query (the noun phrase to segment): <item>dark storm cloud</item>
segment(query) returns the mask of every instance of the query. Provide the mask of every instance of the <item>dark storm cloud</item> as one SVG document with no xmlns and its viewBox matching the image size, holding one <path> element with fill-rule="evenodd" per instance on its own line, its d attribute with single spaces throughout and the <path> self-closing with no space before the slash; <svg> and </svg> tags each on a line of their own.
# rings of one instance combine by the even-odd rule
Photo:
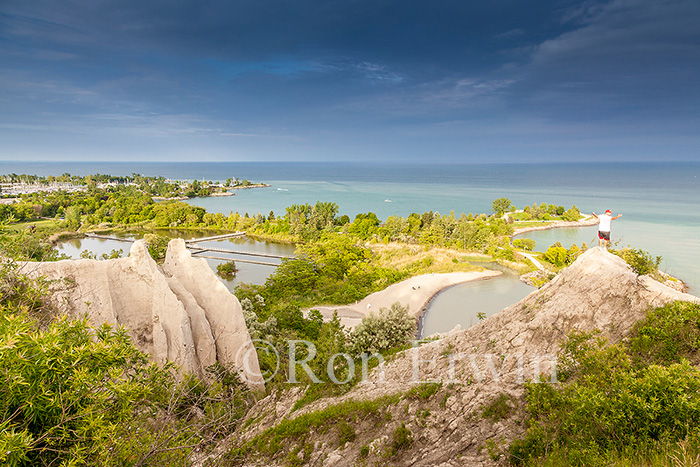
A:
<svg viewBox="0 0 700 467">
<path fill-rule="evenodd" d="M 337 143 L 345 148 L 344 157 L 352 157 L 354 144 L 363 138 L 362 153 L 404 153 L 418 158 L 418 150 L 447 147 L 446 158 L 467 157 L 458 148 L 478 147 L 502 158 L 527 146 L 579 146 L 591 141 L 617 148 L 625 141 L 637 144 L 637 132 L 658 133 L 655 141 L 685 140 L 683 157 L 693 157 L 691 127 L 699 121 L 700 5 L 696 0 L 522 1 L 400 1 L 396 0 L 316 1 L 227 1 L 5 0 L 0 5 L 0 134 L 6 140 L 0 159 L 17 150 L 37 154 L 43 149 L 34 140 L 58 141 L 94 149 L 102 141 L 113 141 L 136 156 L 139 145 L 158 146 L 160 138 L 178 138 L 183 154 L 194 145 L 208 144 L 221 158 L 232 144 L 260 157 L 296 157 L 301 153 L 319 157 Z M 64 140 L 65 133 L 77 135 L 75 143 Z M 129 147 L 124 134 L 135 138 Z"/>
</svg>

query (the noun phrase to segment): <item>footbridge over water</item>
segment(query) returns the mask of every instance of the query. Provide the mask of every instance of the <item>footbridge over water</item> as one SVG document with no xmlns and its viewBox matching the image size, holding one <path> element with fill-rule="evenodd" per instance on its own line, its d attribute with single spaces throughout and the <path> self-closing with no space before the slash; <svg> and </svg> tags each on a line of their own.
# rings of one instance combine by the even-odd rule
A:
<svg viewBox="0 0 700 467">
<path fill-rule="evenodd" d="M 233 233 L 201 238 L 190 239 L 185 241 L 187 247 L 192 253 L 193 257 L 197 257 L 211 259 L 226 261 L 232 261 L 269 266 L 279 266 L 280 262 L 263 261 L 256 259 L 238 258 L 238 256 L 267 259 L 291 259 L 295 256 L 278 255 L 260 252 L 235 250 L 222 248 L 202 246 L 197 245 L 204 242 L 222 240 L 224 239 L 244 236 L 246 232 L 236 232 Z M 128 239 L 96 234 L 87 234 L 85 237 L 132 243 L 136 240 Z"/>
</svg>

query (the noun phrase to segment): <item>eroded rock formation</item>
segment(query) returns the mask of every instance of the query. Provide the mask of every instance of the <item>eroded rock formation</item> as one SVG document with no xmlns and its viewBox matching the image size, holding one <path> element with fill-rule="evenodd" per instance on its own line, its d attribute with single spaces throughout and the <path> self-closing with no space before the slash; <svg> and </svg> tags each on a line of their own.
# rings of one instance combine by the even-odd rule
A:
<svg viewBox="0 0 700 467">
<path fill-rule="evenodd" d="M 137 347 L 150 354 L 157 363 L 174 362 L 185 372 L 203 376 L 203 369 L 217 362 L 228 368 L 235 368 L 246 383 L 255 390 L 264 388 L 255 351 L 244 320 L 240 303 L 217 278 L 204 259 L 193 258 L 181 238 L 169 242 L 165 263 L 161 267 L 152 259 L 143 241 L 135 241 L 127 258 L 100 261 L 87 259 L 39 263 L 28 263 L 27 268 L 32 275 L 43 276 L 49 280 L 50 299 L 60 311 L 76 317 L 86 316 L 93 325 L 105 323 L 124 326 Z"/>
<path fill-rule="evenodd" d="M 401 353 L 386 363 L 381 378 L 378 368 L 343 397 L 322 399 L 294 412 L 292 408 L 300 393 L 293 390 L 271 395 L 260 401 L 247 415 L 256 422 L 235 435 L 239 441 L 249 440 L 286 418 L 290 419 L 350 400 L 360 401 L 377 400 L 384 396 L 403 395 L 399 402 L 390 404 L 374 419 L 368 416 L 353 422 L 357 438 L 353 443 L 338 449 L 337 434 L 330 431 L 309 433 L 308 439 L 317 443 L 309 465 L 352 466 L 359 462 L 382 462 L 390 452 L 393 433 L 402 422 L 412 433 L 413 443 L 391 461 L 393 465 L 432 466 L 458 466 L 497 465 L 490 457 L 487 447 L 505 446 L 525 429 L 518 422 L 523 403 L 524 381 L 544 375 L 546 379 L 556 378 L 551 366 L 563 340 L 571 330 L 588 331 L 598 329 L 613 343 L 627 334 L 635 322 L 644 317 L 646 310 L 675 300 L 698 301 L 697 297 L 675 291 L 647 277 L 638 277 L 621 258 L 597 249 L 591 249 L 541 289 L 533 292 L 524 299 L 469 329 L 452 331 L 440 339 Z M 514 408 L 497 421 L 484 416 L 484 408 L 503 394 Z M 411 394 L 410 390 L 430 381 L 442 382 L 434 396 L 423 397 Z M 360 454 L 361 445 L 369 446 L 369 457 Z"/>
</svg>

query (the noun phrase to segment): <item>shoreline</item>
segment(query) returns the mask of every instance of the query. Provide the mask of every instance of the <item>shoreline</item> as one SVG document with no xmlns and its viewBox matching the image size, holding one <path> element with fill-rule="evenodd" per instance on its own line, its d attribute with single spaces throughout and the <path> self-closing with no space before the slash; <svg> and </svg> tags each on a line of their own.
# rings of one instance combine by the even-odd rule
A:
<svg viewBox="0 0 700 467">
<path fill-rule="evenodd" d="M 551 223 L 543 225 L 518 228 L 515 228 L 513 234 L 510 235 L 511 238 L 527 233 L 535 231 L 548 230 L 558 228 L 567 228 L 586 227 L 596 225 L 598 224 L 598 219 L 591 215 L 589 215 L 585 218 L 578 221 L 550 221 Z"/>
<path fill-rule="evenodd" d="M 317 309 L 326 320 L 331 319 L 336 310 L 342 324 L 351 329 L 361 322 L 363 317 L 382 308 L 389 308 L 393 303 L 398 302 L 409 307 L 409 314 L 420 319 L 431 300 L 441 291 L 458 284 L 479 280 L 487 280 L 504 274 L 499 271 L 485 269 L 480 271 L 444 273 L 440 274 L 426 274 L 412 277 L 391 285 L 383 290 L 376 292 L 353 304 L 313 306 L 303 310 L 306 317 L 310 309 Z"/>
<path fill-rule="evenodd" d="M 240 186 L 226 187 L 228 191 L 229 190 L 251 189 L 252 188 L 262 188 L 271 187 L 271 185 L 270 184 L 262 183 L 258 183 L 256 184 L 252 184 L 245 186 Z"/>
</svg>

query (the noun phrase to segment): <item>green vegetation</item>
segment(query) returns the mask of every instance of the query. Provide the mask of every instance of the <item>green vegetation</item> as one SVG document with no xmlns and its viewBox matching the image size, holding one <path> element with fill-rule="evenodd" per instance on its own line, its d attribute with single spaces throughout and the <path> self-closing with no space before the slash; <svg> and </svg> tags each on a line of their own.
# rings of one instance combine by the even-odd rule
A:
<svg viewBox="0 0 700 467">
<path fill-rule="evenodd" d="M 354 429 L 351 425 L 344 421 L 339 424 L 338 431 L 338 435 L 339 439 L 338 446 L 343 447 L 348 443 L 354 441 L 356 437 L 356 433 Z"/>
<path fill-rule="evenodd" d="M 208 213 L 202 208 L 177 201 L 154 202 L 153 197 L 170 198 L 200 196 L 205 196 L 217 191 L 225 191 L 225 188 L 211 182 L 171 182 L 159 177 L 146 177 L 136 174 L 124 178 L 99 174 L 85 177 L 65 175 L 60 177 L 33 177 L 38 185 L 68 181 L 84 187 L 84 191 L 42 191 L 20 195 L 18 204 L 0 205 L 0 219 L 26 222 L 46 218 L 55 219 L 56 223 L 46 227 L 52 230 L 60 229 L 67 230 L 125 227 L 156 228 L 198 228 L 243 230 L 253 225 L 257 219 L 232 213 L 228 216 Z"/>
<path fill-rule="evenodd" d="M 659 266 L 662 260 L 662 256 L 656 256 L 654 259 L 648 252 L 635 248 L 628 247 L 618 250 L 611 250 L 611 253 L 618 255 L 626 261 L 638 275 L 643 275 L 648 274 L 659 278 Z"/>
<path fill-rule="evenodd" d="M 497 199 L 492 202 L 492 208 L 495 213 L 500 217 L 505 213 L 511 211 L 515 209 L 511 202 L 509 198 L 502 197 Z"/>
<path fill-rule="evenodd" d="M 389 455 L 391 456 L 398 455 L 401 451 L 405 450 L 410 447 L 413 442 L 413 437 L 411 431 L 407 428 L 403 422 L 394 430 L 392 436 L 391 447 Z"/>
<path fill-rule="evenodd" d="M 351 400 L 325 408 L 321 410 L 304 414 L 292 419 L 284 419 L 274 427 L 270 428 L 243 445 L 231 450 L 226 457 L 233 462 L 241 461 L 256 453 L 260 455 L 271 457 L 282 456 L 284 452 L 291 452 L 315 432 L 325 432 L 337 426 L 339 440 L 351 435 L 347 427 L 343 428 L 349 420 L 363 419 L 369 416 L 381 420 L 383 416 L 383 411 L 387 406 L 399 403 L 400 395 L 382 397 L 374 400 L 364 401 Z"/>
<path fill-rule="evenodd" d="M 581 253 L 587 249 L 587 245 L 583 244 L 581 249 L 574 243 L 568 250 L 559 242 L 552 245 L 545 251 L 543 259 L 558 268 L 560 268 L 572 264 Z"/>
<path fill-rule="evenodd" d="M 104 260 L 121 258 L 124 253 L 122 249 L 113 249 L 108 253 L 103 253 L 98 259 L 97 255 L 89 250 L 82 250 L 80 254 L 80 258 L 85 259 L 95 259 L 93 260 L 99 259 Z"/>
<path fill-rule="evenodd" d="M 536 244 L 535 240 L 524 238 L 518 238 L 513 240 L 512 245 L 513 243 L 513 247 L 522 249 L 527 251 L 531 251 L 535 249 Z"/>
<path fill-rule="evenodd" d="M 700 372 L 686 357 L 698 361 L 697 325 L 700 319 L 700 304 L 674 303 L 653 311 L 637 325 L 627 340 L 618 344 L 610 344 L 593 333 L 573 333 L 563 347 L 560 376 L 562 384 L 558 387 L 544 383 L 527 383 L 527 431 L 523 438 L 512 443 L 509 449 L 511 464 L 523 465 L 641 465 L 646 457 L 650 463 L 659 451 L 670 459 L 682 446 L 689 447 L 695 454 L 700 453 Z"/>
<path fill-rule="evenodd" d="M 147 355 L 134 348 L 124 330 L 104 325 L 94 329 L 84 320 L 71 320 L 65 317 L 57 318 L 57 313 L 44 305 L 45 284 L 24 276 L 15 260 L 7 255 L 15 250 L 5 248 L 11 242 L 2 241 L 0 254 L 6 258 L 0 265 L 0 464 L 12 467 L 53 465 L 102 466 L 188 464 L 194 451 L 211 445 L 234 430 L 252 402 L 252 398 L 235 373 L 217 365 L 209 369 L 207 382 L 193 377 L 175 380 L 172 365 L 161 367 L 148 361 Z"/>
<path fill-rule="evenodd" d="M 170 238 L 164 235 L 157 234 L 153 234 L 149 233 L 144 236 L 144 240 L 147 246 L 150 255 L 153 259 L 157 261 L 161 261 L 165 259 L 167 248 Z"/>
<path fill-rule="evenodd" d="M 563 206 L 558 206 L 551 204 L 542 203 L 540 204 L 534 203 L 533 205 L 524 207 L 523 214 L 520 218 L 522 220 L 551 220 L 560 219 L 566 221 L 578 221 L 581 217 L 579 209 L 574 205 L 568 210 Z"/>
<path fill-rule="evenodd" d="M 371 313 L 363 318 L 350 335 L 349 350 L 357 356 L 364 352 L 370 354 L 386 352 L 393 348 L 402 347 L 415 336 L 417 331 L 415 318 L 409 315 L 408 306 L 404 307 L 395 302 L 390 308 L 380 308 L 378 314 Z"/>
<path fill-rule="evenodd" d="M 483 417 L 495 422 L 508 418 L 513 411 L 513 397 L 507 394 L 501 393 L 482 407 L 481 414 Z"/>
<path fill-rule="evenodd" d="M 414 398 L 418 399 L 427 400 L 438 392 L 443 385 L 440 383 L 426 382 L 428 383 L 422 383 L 410 389 L 405 395 L 409 398 Z"/>
<path fill-rule="evenodd" d="M 678 363 L 685 359 L 697 366 L 700 362 L 700 313 L 697 305 L 693 305 L 683 302 L 675 302 L 648 312 L 646 319 L 636 324 L 633 329 L 631 337 L 628 342 L 628 347 L 633 358 L 634 363 L 639 366 L 649 365 L 655 363 L 666 365 L 673 363 Z"/>
<path fill-rule="evenodd" d="M 231 260 L 224 263 L 217 264 L 217 272 L 221 277 L 226 279 L 230 279 L 234 278 L 238 270 L 236 267 L 235 261 Z"/>
<path fill-rule="evenodd" d="M 345 216 L 337 217 L 338 206 L 334 203 L 318 202 L 314 205 L 296 205 L 288 207 L 285 216 L 272 219 L 262 217 L 249 231 L 255 235 L 291 238 L 295 241 L 311 242 L 321 239 L 324 233 L 337 232 L 347 233 L 360 240 L 388 243 L 392 241 L 480 251 L 490 248 L 494 237 L 509 235 L 513 228 L 501 219 L 488 219 L 486 215 L 476 216 L 463 214 L 457 218 L 453 212 L 447 215 L 430 212 L 421 214 L 413 213 L 407 217 L 397 216 L 390 216 L 383 222 L 372 212 L 357 214 L 352 222 Z"/>
</svg>

